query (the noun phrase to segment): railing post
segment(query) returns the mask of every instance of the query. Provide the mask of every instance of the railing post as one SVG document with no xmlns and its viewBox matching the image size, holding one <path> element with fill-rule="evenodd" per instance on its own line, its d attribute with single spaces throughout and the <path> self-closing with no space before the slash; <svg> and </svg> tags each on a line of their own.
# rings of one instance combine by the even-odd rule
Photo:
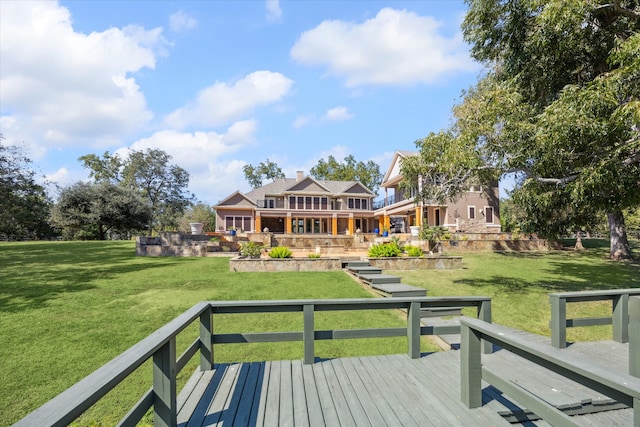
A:
<svg viewBox="0 0 640 427">
<path fill-rule="evenodd" d="M 477 318 L 488 323 L 492 323 L 491 300 L 482 301 L 478 307 L 477 312 Z M 483 354 L 491 354 L 493 349 L 493 344 L 486 340 L 482 340 L 482 350 Z"/>
<path fill-rule="evenodd" d="M 153 356 L 153 380 L 154 402 L 154 427 L 177 427 L 176 361 L 176 342 L 174 336 L 169 341 L 160 348 Z"/>
<path fill-rule="evenodd" d="M 628 325 L 629 339 L 629 374 L 640 378 L 640 296 L 633 296 L 629 298 L 628 305 L 628 309 L 629 321 Z M 636 420 L 640 422 L 640 405 L 637 407 L 634 406 L 634 410 L 636 415 Z"/>
<path fill-rule="evenodd" d="M 566 348 L 566 299 L 556 294 L 551 294 L 549 295 L 551 310 L 551 319 L 550 323 L 551 335 L 551 341 L 553 347 L 560 348 Z"/>
<path fill-rule="evenodd" d="M 205 371 L 213 369 L 214 358 L 213 347 L 213 314 L 211 304 L 200 315 L 200 367 L 201 371 Z"/>
<path fill-rule="evenodd" d="M 407 327 L 408 349 L 408 355 L 413 359 L 420 358 L 420 341 L 421 335 L 420 326 L 420 316 L 421 302 L 411 302 L 408 309 L 407 316 Z"/>
<path fill-rule="evenodd" d="M 612 308 L 613 338 L 613 340 L 622 343 L 628 342 L 629 338 L 628 332 L 629 318 L 629 314 L 628 309 L 629 305 L 629 294 L 613 295 Z"/>
<path fill-rule="evenodd" d="M 303 322 L 304 326 L 303 333 L 304 357 L 304 364 L 313 364 L 315 360 L 314 340 L 315 338 L 314 315 L 314 305 L 310 304 L 305 304 L 303 307 Z"/>
<path fill-rule="evenodd" d="M 464 324 L 464 319 L 461 323 L 461 345 L 460 349 L 461 369 L 461 401 L 469 408 L 475 408 L 482 406 L 482 397 L 481 382 L 482 378 L 481 357 L 481 343 L 480 334 Z"/>
</svg>

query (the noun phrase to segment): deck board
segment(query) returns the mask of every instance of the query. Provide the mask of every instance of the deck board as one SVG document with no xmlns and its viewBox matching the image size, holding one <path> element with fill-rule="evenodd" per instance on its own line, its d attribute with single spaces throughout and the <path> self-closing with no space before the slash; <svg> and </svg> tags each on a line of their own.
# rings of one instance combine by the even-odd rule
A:
<svg viewBox="0 0 640 427">
<path fill-rule="evenodd" d="M 496 388 L 483 383 L 483 407 L 468 410 L 460 400 L 460 353 L 457 349 L 424 355 L 417 359 L 410 359 L 406 354 L 343 358 L 320 360 L 311 365 L 304 365 L 301 360 L 226 364 L 216 365 L 214 370 L 205 372 L 196 371 L 179 397 L 179 426 L 345 426 L 511 426 L 498 412 L 505 411 L 519 411 L 524 409 L 514 400 L 503 394 Z M 483 365 L 556 405 L 568 405 L 588 399 L 595 401 L 608 398 L 521 359 L 503 350 L 483 356 Z M 601 343 L 577 343 L 562 351 L 583 357 L 592 357 L 594 361 L 621 373 L 628 369 L 628 345 L 606 341 Z M 632 409 L 619 409 L 572 417 L 579 425 L 598 426 L 633 425 Z M 528 425 L 547 427 L 548 423 L 538 420 Z"/>
</svg>

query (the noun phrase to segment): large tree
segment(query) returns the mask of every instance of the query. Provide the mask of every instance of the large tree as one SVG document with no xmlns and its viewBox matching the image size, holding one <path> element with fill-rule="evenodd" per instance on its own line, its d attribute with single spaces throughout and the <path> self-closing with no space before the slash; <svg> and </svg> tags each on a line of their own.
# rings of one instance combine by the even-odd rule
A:
<svg viewBox="0 0 640 427">
<path fill-rule="evenodd" d="M 379 165 L 372 161 L 364 162 L 356 160 L 353 155 L 346 156 L 343 161 L 339 163 L 331 154 L 326 160 L 320 159 L 317 165 L 311 168 L 310 175 L 318 179 L 322 179 L 342 181 L 358 181 L 368 188 L 374 193 L 378 192 L 383 176 L 380 171 Z"/>
<path fill-rule="evenodd" d="M 468 0 L 469 10 L 463 25 L 464 38 L 471 44 L 473 57 L 487 65 L 487 73 L 454 110 L 454 122 L 451 128 L 417 141 L 421 152 L 420 165 L 408 164 L 408 168 L 415 171 L 417 166 L 433 173 L 443 169 L 448 195 L 455 197 L 471 179 L 495 179 L 506 173 L 515 173 L 518 180 L 512 198 L 526 210 L 528 223 L 542 234 L 552 236 L 593 224 L 603 213 L 607 215 L 611 239 L 610 256 L 615 259 L 630 258 L 631 253 L 626 235 L 623 211 L 640 205 L 640 8 L 638 1 L 548 0 Z M 440 146 L 442 153 L 432 149 L 432 145 Z"/>
<path fill-rule="evenodd" d="M 53 230 L 49 227 L 48 220 L 51 202 L 44 187 L 36 181 L 36 174 L 31 167 L 31 160 L 24 154 L 24 150 L 20 147 L 14 146 L 7 146 L 2 143 L 3 137 L 0 133 L 0 236 L 13 240 L 46 238 L 53 236 Z"/>
<path fill-rule="evenodd" d="M 68 239 L 91 239 L 104 240 L 112 234 L 129 235 L 129 233 L 143 230 L 147 227 L 151 217 L 151 209 L 145 200 L 134 190 L 107 182 L 97 183 L 84 183 L 80 182 L 62 190 L 58 201 L 52 210 L 51 220 L 54 225 L 62 230 L 63 236 Z"/>
<path fill-rule="evenodd" d="M 123 159 L 106 151 L 101 158 L 93 154 L 83 156 L 79 159 L 85 167 L 91 170 L 90 175 L 96 182 L 112 182 L 137 191 L 147 200 L 151 207 L 152 215 L 148 230 L 150 234 L 155 230 L 174 230 L 178 228 L 180 220 L 186 210 L 194 202 L 194 196 L 188 192 L 189 176 L 188 172 L 179 166 L 170 164 L 171 156 L 162 150 L 156 149 L 148 149 L 144 151 L 131 151 L 128 157 Z"/>
<path fill-rule="evenodd" d="M 265 179 L 270 179 L 274 181 L 278 178 L 284 178 L 285 176 L 281 168 L 274 162 L 273 162 L 268 159 L 264 162 L 262 162 L 255 166 L 250 164 L 243 166 L 243 171 L 245 178 L 249 183 L 253 189 L 255 189 L 262 186 Z"/>
</svg>

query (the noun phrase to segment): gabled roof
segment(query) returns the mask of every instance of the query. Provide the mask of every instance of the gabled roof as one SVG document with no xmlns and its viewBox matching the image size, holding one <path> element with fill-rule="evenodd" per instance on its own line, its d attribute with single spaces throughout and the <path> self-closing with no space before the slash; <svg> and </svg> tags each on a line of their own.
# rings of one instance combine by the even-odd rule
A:
<svg viewBox="0 0 640 427">
<path fill-rule="evenodd" d="M 307 176 L 301 179 L 291 178 L 279 178 L 274 181 L 252 190 L 245 194 L 238 191 L 229 196 L 216 205 L 216 207 L 227 206 L 231 206 L 235 207 L 245 205 L 249 202 L 253 206 L 257 205 L 257 200 L 263 200 L 269 197 L 284 196 L 291 194 L 328 195 L 336 196 L 345 194 L 354 195 L 358 195 L 366 197 L 375 195 L 371 191 L 358 181 L 343 181 L 321 180 L 316 179 L 310 176 Z"/>
<path fill-rule="evenodd" d="M 256 202 L 246 195 L 239 191 L 236 191 L 218 203 L 215 207 L 224 206 L 243 207 L 241 206 L 251 207 L 256 207 Z"/>
<path fill-rule="evenodd" d="M 382 181 L 382 187 L 386 183 L 394 178 L 401 176 L 399 170 L 400 172 L 401 160 L 404 158 L 414 156 L 420 154 L 416 151 L 402 150 L 398 150 L 394 152 L 394 153 L 389 167 Z"/>
</svg>

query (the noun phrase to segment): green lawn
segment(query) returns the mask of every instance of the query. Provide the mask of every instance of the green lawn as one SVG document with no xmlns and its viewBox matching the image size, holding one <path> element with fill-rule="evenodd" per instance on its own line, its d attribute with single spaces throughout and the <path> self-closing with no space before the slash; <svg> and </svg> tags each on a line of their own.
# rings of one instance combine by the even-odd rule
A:
<svg viewBox="0 0 640 427">
<path fill-rule="evenodd" d="M 134 242 L 56 242 L 52 243 L 0 243 L 0 361 L 0 426 L 12 423 L 90 373 L 199 301 L 210 300 L 360 298 L 372 296 L 344 272 L 300 273 L 230 273 L 227 258 L 166 258 L 134 257 Z M 150 368 L 144 367 L 81 420 L 78 424 L 113 425 L 150 385 Z M 216 331 L 244 332 L 278 330 L 302 330 L 302 314 L 258 314 L 254 315 L 230 315 L 216 317 Z M 302 343 L 228 345 L 216 347 L 216 362 L 302 358 Z M 401 353 L 407 350 L 406 338 L 325 341 L 317 344 L 316 353 L 321 357 L 367 354 Z M 316 318 L 317 328 L 361 328 L 371 326 L 399 326 L 406 324 L 396 311 L 365 311 L 356 313 L 319 313 Z M 179 336 L 178 354 L 198 335 L 195 326 Z M 434 346 L 425 340 L 422 351 L 434 350 Z M 183 371 L 186 378 L 193 370 L 193 365 Z"/>
<path fill-rule="evenodd" d="M 355 281 L 342 272 L 308 273 L 229 273 L 227 258 L 154 258 L 134 257 L 134 242 L 57 242 L 53 243 L 0 243 L 0 358 L 0 425 L 11 424 L 198 302 L 204 300 L 339 298 L 370 297 Z M 485 295 L 493 298 L 493 321 L 548 335 L 549 307 L 547 293 L 555 291 L 640 287 L 639 264 L 613 263 L 605 259 L 606 250 L 599 241 L 588 252 L 518 253 L 463 253 L 464 269 L 455 271 L 413 271 L 391 272 L 403 277 L 403 282 L 427 288 L 430 295 Z M 144 366 L 79 421 L 79 425 L 113 425 L 150 385 L 150 367 Z M 216 348 L 216 361 L 290 359 L 303 357 L 301 343 L 229 345 Z M 301 330 L 301 315 L 261 315 L 250 316 L 232 315 L 216 319 L 216 331 Z M 406 339 L 350 340 L 320 342 L 316 347 L 320 357 L 405 352 Z M 320 313 L 316 323 L 319 328 L 349 328 L 402 325 L 403 321 L 397 313 L 373 311 L 356 315 L 345 313 Z M 605 339 L 610 337 L 610 327 L 569 329 L 569 339 Z M 196 331 L 192 327 L 178 339 L 178 353 L 194 338 Z M 602 304 L 574 309 L 586 313 L 607 310 Z M 182 380 L 191 373 L 190 366 L 182 376 Z M 431 349 L 425 341 L 423 351 Z"/>
</svg>

